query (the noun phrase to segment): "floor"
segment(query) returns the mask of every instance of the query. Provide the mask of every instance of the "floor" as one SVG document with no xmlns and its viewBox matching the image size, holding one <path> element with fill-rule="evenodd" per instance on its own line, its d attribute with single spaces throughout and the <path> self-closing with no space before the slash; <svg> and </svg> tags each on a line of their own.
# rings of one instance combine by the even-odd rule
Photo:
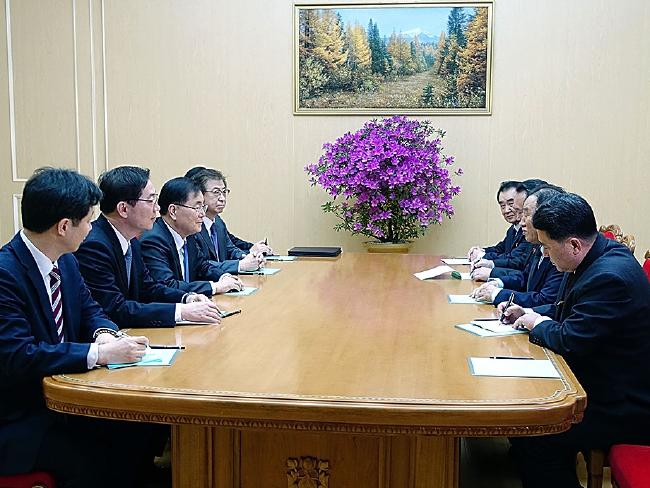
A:
<svg viewBox="0 0 650 488">
<path fill-rule="evenodd" d="M 509 444 L 506 438 L 468 438 L 461 441 L 461 449 L 460 488 L 521 488 L 521 483 L 518 478 L 516 471 L 508 455 Z M 584 462 L 580 456 L 578 464 L 578 471 L 581 484 L 586 487 L 586 471 Z M 611 488 L 609 469 L 605 468 L 603 488 Z"/>
</svg>

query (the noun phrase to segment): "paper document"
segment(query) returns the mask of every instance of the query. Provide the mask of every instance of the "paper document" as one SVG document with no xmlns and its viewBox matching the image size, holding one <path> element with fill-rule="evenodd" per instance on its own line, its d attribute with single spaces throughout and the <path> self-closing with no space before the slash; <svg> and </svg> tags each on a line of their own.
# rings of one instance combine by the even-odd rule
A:
<svg viewBox="0 0 650 488">
<path fill-rule="evenodd" d="M 440 260 L 442 261 L 442 262 L 448 265 L 470 265 L 471 263 L 469 259 L 465 258 L 445 258 Z"/>
<path fill-rule="evenodd" d="M 245 296 L 250 295 L 256 291 L 258 289 L 255 287 L 246 287 L 246 286 L 240 291 L 235 291 L 233 290 L 225 293 L 225 295 L 234 296 Z"/>
<path fill-rule="evenodd" d="M 281 269 L 279 268 L 268 268 L 264 267 L 257 270 L 251 271 L 246 271 L 240 272 L 237 274 L 244 275 L 272 275 L 277 273 L 281 271 Z"/>
<path fill-rule="evenodd" d="M 510 325 L 501 323 L 499 320 L 474 320 L 470 322 L 470 324 L 476 326 L 493 333 L 501 335 L 508 335 L 529 332 L 526 330 L 519 330 L 515 329 Z"/>
<path fill-rule="evenodd" d="M 296 256 L 280 255 L 268 255 L 264 258 L 268 261 L 293 261 L 297 259 Z"/>
<path fill-rule="evenodd" d="M 476 299 L 472 298 L 468 295 L 453 295 L 449 294 L 448 299 L 449 303 L 454 304 L 486 304 L 486 302 L 476 300 Z"/>
<path fill-rule="evenodd" d="M 442 265 L 431 269 L 416 273 L 414 273 L 414 276 L 421 280 L 433 278 L 441 275 L 445 273 L 449 273 L 454 271 L 454 269 L 448 266 Z"/>
<path fill-rule="evenodd" d="M 472 357 L 468 359 L 471 375 L 482 376 L 515 377 L 546 378 L 560 378 L 559 373 L 550 360 L 520 359 L 506 359 L 480 358 Z"/>
<path fill-rule="evenodd" d="M 147 350 L 141 361 L 130 363 L 121 363 L 109 364 L 107 365 L 108 369 L 116 369 L 134 366 L 168 366 L 172 364 L 175 356 L 179 350 L 177 349 L 153 349 L 147 348 Z"/>
<path fill-rule="evenodd" d="M 462 280 L 471 280 L 471 273 L 467 272 L 468 273 L 459 273 L 461 277 Z"/>
<path fill-rule="evenodd" d="M 471 324 L 459 324 L 455 326 L 455 327 L 470 333 L 483 337 L 496 337 L 510 335 L 525 333 L 525 331 L 517 330 L 510 327 L 509 331 L 498 332 L 494 332 L 487 329 L 470 323 Z"/>
</svg>

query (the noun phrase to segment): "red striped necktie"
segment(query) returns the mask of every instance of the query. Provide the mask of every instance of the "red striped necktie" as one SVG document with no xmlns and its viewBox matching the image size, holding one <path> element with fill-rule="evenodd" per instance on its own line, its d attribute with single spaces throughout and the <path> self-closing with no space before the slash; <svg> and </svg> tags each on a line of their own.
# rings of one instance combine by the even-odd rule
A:
<svg viewBox="0 0 650 488">
<path fill-rule="evenodd" d="M 56 324 L 56 334 L 59 342 L 63 342 L 64 339 L 63 324 L 62 295 L 61 290 L 61 278 L 59 270 L 55 265 L 49 274 L 50 280 L 51 301 L 55 324 Z"/>
</svg>

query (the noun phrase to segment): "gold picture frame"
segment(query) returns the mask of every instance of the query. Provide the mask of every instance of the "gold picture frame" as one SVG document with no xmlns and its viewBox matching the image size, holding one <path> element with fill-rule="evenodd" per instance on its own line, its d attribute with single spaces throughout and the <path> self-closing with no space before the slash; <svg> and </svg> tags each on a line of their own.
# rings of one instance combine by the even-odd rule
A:
<svg viewBox="0 0 650 488">
<path fill-rule="evenodd" d="M 294 4 L 294 115 L 391 114 L 491 115 L 491 95 L 493 0 L 470 2 L 381 3 L 365 4 Z"/>
</svg>

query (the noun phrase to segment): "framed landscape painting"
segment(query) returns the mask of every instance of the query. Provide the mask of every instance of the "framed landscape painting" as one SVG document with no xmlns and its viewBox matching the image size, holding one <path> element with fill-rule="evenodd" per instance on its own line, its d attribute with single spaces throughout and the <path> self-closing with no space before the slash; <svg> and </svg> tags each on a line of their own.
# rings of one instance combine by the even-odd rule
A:
<svg viewBox="0 0 650 488">
<path fill-rule="evenodd" d="M 438 3 L 432 2 L 412 4 L 397 3 L 365 4 L 294 5 L 294 114 L 490 114 L 492 13 L 493 1 Z"/>
</svg>

